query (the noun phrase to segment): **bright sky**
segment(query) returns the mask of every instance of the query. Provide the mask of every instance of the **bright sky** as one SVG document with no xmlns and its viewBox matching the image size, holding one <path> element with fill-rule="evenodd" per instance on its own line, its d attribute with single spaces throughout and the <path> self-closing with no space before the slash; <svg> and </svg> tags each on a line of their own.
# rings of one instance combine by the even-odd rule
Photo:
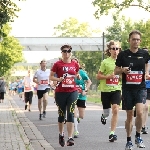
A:
<svg viewBox="0 0 150 150">
<path fill-rule="evenodd" d="M 81 22 L 88 22 L 90 26 L 94 29 L 97 28 L 101 30 L 103 32 L 107 26 L 111 25 L 112 21 L 111 16 L 103 16 L 100 20 L 96 20 L 93 14 L 96 9 L 92 4 L 91 5 L 92 0 L 27 0 L 22 2 L 22 1 L 18 2 L 18 6 L 22 9 L 21 10 L 18 14 L 19 17 L 15 19 L 15 23 L 12 23 L 12 32 L 11 34 L 16 37 L 52 37 L 54 30 L 53 28 L 59 24 L 61 24 L 64 19 L 68 19 L 70 17 L 76 18 Z M 39 62 L 42 58 L 49 59 L 55 58 L 60 56 L 60 52 L 37 52 L 39 53 L 33 52 L 24 52 L 25 59 L 29 62 Z M 137 7 L 134 7 L 127 9 L 121 13 L 128 17 L 130 17 L 134 20 L 143 19 L 148 19 L 149 13 L 142 10 Z M 33 55 L 34 57 L 36 53 L 36 59 L 35 56 L 33 59 Z M 99 35 L 95 35 L 97 36 L 101 36 L 101 34 Z"/>
</svg>

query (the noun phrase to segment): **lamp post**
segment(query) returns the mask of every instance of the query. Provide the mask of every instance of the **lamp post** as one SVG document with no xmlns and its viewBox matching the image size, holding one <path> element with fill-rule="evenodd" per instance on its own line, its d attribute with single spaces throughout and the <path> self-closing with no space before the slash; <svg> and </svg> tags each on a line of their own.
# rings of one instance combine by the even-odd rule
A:
<svg viewBox="0 0 150 150">
<path fill-rule="evenodd" d="M 102 60 L 104 60 L 104 56 L 105 44 L 105 33 L 103 31 L 102 38 Z"/>
</svg>

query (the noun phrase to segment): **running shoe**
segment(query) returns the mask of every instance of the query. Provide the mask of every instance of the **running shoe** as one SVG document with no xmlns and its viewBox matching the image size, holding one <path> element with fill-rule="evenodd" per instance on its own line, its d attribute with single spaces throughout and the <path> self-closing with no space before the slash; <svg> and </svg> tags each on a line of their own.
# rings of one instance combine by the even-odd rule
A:
<svg viewBox="0 0 150 150">
<path fill-rule="evenodd" d="M 70 146 L 74 145 L 74 140 L 71 138 L 69 138 L 67 142 L 67 146 Z"/>
<path fill-rule="evenodd" d="M 117 135 L 112 134 L 110 135 L 109 136 L 109 141 L 112 142 L 116 141 L 117 139 Z"/>
<path fill-rule="evenodd" d="M 140 148 L 145 148 L 145 146 L 142 139 L 140 138 L 142 137 L 139 137 L 135 136 L 135 144 L 137 144 L 137 147 Z"/>
<path fill-rule="evenodd" d="M 75 132 L 74 133 L 74 138 L 78 138 L 79 134 L 79 132 L 77 131 Z"/>
<path fill-rule="evenodd" d="M 133 149 L 133 145 L 131 141 L 127 141 L 125 148 L 125 150 L 132 150 Z"/>
<path fill-rule="evenodd" d="M 46 111 L 43 111 L 43 118 L 46 118 Z"/>
<path fill-rule="evenodd" d="M 148 134 L 148 130 L 147 132 L 145 127 L 143 128 L 142 126 L 142 131 L 141 129 L 142 134 Z"/>
<path fill-rule="evenodd" d="M 102 113 L 101 120 L 102 124 L 105 125 L 107 120 L 108 119 L 104 117 Z"/>
<path fill-rule="evenodd" d="M 42 114 L 39 114 L 39 120 L 42 120 Z"/>
<path fill-rule="evenodd" d="M 63 136 L 59 134 L 59 143 L 63 148 L 65 144 L 64 135 Z"/>
</svg>

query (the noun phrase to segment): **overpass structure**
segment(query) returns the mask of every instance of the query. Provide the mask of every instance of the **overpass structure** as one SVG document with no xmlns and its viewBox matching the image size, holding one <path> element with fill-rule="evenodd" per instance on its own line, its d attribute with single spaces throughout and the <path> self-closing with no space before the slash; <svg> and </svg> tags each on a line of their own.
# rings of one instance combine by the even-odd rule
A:
<svg viewBox="0 0 150 150">
<path fill-rule="evenodd" d="M 17 38 L 19 40 L 20 44 L 24 47 L 23 51 L 60 51 L 60 47 L 65 44 L 68 44 L 72 46 L 72 51 L 104 51 L 105 47 L 106 40 L 103 35 L 102 37 L 14 37 Z M 39 66 L 39 63 L 24 63 L 20 62 L 22 63 L 16 63 L 15 66 Z M 47 66 L 52 66 L 53 63 L 57 61 L 58 60 L 54 59 L 47 61 Z"/>
<path fill-rule="evenodd" d="M 60 51 L 60 47 L 65 44 L 68 44 L 72 46 L 72 50 L 75 51 L 103 51 L 105 47 L 106 40 L 103 35 L 103 37 L 67 37 L 69 38 L 63 37 L 28 37 L 15 37 L 19 40 L 20 44 L 25 48 L 22 50 L 27 51 Z"/>
</svg>

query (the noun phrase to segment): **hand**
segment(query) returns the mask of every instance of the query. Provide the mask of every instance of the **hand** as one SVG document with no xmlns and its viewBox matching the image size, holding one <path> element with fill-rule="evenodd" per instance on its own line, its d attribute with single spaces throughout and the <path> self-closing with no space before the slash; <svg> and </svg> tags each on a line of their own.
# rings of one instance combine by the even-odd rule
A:
<svg viewBox="0 0 150 150">
<path fill-rule="evenodd" d="M 129 70 L 129 67 L 123 67 L 122 70 L 123 73 L 128 74 L 129 74 L 131 70 Z"/>
<path fill-rule="evenodd" d="M 58 82 L 60 82 L 65 78 L 61 77 L 59 79 L 58 77 Z"/>
<path fill-rule="evenodd" d="M 107 79 L 111 79 L 115 78 L 114 72 L 113 74 L 107 75 L 106 77 Z"/>
<path fill-rule="evenodd" d="M 145 75 L 145 76 L 147 80 L 150 80 L 150 75 L 148 74 Z"/>
<path fill-rule="evenodd" d="M 37 84 L 40 85 L 40 82 L 37 81 Z"/>
<path fill-rule="evenodd" d="M 80 74 L 77 74 L 77 79 L 80 80 L 81 80 L 81 78 Z"/>
<path fill-rule="evenodd" d="M 88 93 L 87 92 L 86 93 L 84 89 L 82 92 L 83 97 L 84 96 Z"/>
</svg>

